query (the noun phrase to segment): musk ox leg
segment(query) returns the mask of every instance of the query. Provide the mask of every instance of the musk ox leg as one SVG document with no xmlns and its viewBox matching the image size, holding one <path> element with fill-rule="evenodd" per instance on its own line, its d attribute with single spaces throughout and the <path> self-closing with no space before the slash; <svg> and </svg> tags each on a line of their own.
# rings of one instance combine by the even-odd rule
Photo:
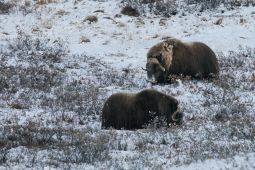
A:
<svg viewBox="0 0 255 170">
<path fill-rule="evenodd" d="M 106 118 L 102 118 L 101 130 L 102 129 L 109 129 L 111 126 L 109 122 Z"/>
<path fill-rule="evenodd" d="M 219 74 L 211 73 L 210 73 L 208 77 L 211 79 L 218 79 L 219 78 Z"/>
<path fill-rule="evenodd" d="M 197 72 L 199 73 L 196 73 L 194 77 L 197 79 L 202 79 L 204 77 L 202 73 L 201 72 Z"/>
<path fill-rule="evenodd" d="M 112 127 L 115 127 L 113 126 L 115 121 L 115 116 L 112 115 L 113 112 L 112 111 L 109 105 L 110 104 L 106 102 L 106 103 L 103 108 L 102 115 L 102 119 L 101 123 L 102 121 L 101 128 L 104 129 L 108 129 Z"/>
</svg>

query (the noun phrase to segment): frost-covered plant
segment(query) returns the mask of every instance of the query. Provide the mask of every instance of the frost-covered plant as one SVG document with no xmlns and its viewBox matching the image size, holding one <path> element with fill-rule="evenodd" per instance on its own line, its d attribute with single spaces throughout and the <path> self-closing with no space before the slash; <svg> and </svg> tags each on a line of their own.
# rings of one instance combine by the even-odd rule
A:
<svg viewBox="0 0 255 170">
<path fill-rule="evenodd" d="M 180 1 L 172 0 L 126 0 L 128 1 L 123 1 L 124 4 L 130 6 L 135 9 L 139 11 L 140 14 L 152 13 L 152 14 L 164 16 L 169 17 L 172 15 L 176 15 L 175 14 L 183 9 L 185 9 L 185 11 L 198 11 L 202 12 L 205 10 L 210 10 L 217 9 L 220 5 L 224 5 L 226 7 L 230 9 L 243 5 L 244 6 L 255 5 L 255 1 L 251 0 L 184 0 Z"/>
<path fill-rule="evenodd" d="M 209 88 L 204 91 L 204 95 L 205 95 L 207 99 L 205 102 L 204 106 L 209 107 L 215 106 L 217 109 L 213 111 L 215 116 L 216 120 L 222 121 L 226 121 L 232 119 L 243 117 L 248 115 L 249 111 L 248 107 L 250 103 L 248 99 L 246 100 L 241 100 L 240 97 L 241 97 L 236 91 L 235 87 L 233 87 L 233 82 L 228 80 L 227 78 L 220 76 L 219 80 L 215 81 L 215 84 L 217 88 L 217 90 L 213 88 Z"/>
<path fill-rule="evenodd" d="M 170 15 L 175 15 L 177 12 L 177 5 L 176 0 L 166 0 L 168 1 L 162 0 L 128 0 L 124 2 L 124 4 L 130 6 L 139 11 L 139 13 L 144 13 L 144 14 L 148 12 L 152 13 L 156 15 L 160 15 L 168 17 L 172 16 Z"/>
<path fill-rule="evenodd" d="M 0 14 L 7 14 L 14 10 L 18 12 L 19 11 L 24 15 L 26 15 L 33 12 L 34 10 L 35 12 L 34 5 L 35 3 L 32 1 L 24 0 L 26 1 L 9 0 L 1 0 L 0 3 Z"/>
<path fill-rule="evenodd" d="M 222 0 L 186 0 L 186 3 L 189 5 L 193 4 L 200 5 L 201 5 L 201 10 L 206 9 L 212 9 L 217 7 L 221 4 Z"/>
<path fill-rule="evenodd" d="M 115 86 L 128 89 L 128 88 L 135 87 L 144 87 L 145 85 L 142 81 L 141 84 L 137 84 L 137 81 L 140 81 L 140 77 L 136 77 L 140 75 L 136 73 L 138 73 L 143 70 L 139 68 L 135 69 L 128 66 L 127 68 L 123 68 L 121 71 L 114 68 L 110 66 L 106 63 L 99 59 L 96 59 L 95 57 L 84 55 L 77 56 L 73 56 L 73 58 L 83 58 L 83 62 L 87 64 L 82 68 L 86 70 L 87 71 L 83 74 L 87 76 L 86 80 L 83 81 L 83 83 L 88 84 L 92 84 L 95 86 L 102 87 L 100 88 L 111 86 Z"/>
<path fill-rule="evenodd" d="M 221 5 L 223 5 L 228 8 L 232 8 L 243 5 L 244 6 L 255 5 L 255 2 L 252 0 L 184 0 L 187 5 L 196 5 L 198 7 L 198 6 L 201 7 L 196 9 L 199 9 L 201 12 L 207 9 L 214 9 L 220 6 Z"/>
<path fill-rule="evenodd" d="M 30 35 L 27 34 L 22 31 L 19 30 L 18 33 L 17 40 L 9 43 L 9 44 L 8 50 L 10 51 L 4 54 L 12 58 L 16 58 L 18 62 L 19 61 L 22 62 L 26 61 L 30 64 L 38 66 L 38 65 L 42 65 L 53 66 L 57 63 L 60 63 L 62 59 L 66 56 L 68 50 L 66 44 L 61 40 L 55 40 L 52 42 L 50 42 L 50 39 L 44 39 L 34 38 Z"/>
<path fill-rule="evenodd" d="M 4 2 L 0 1 L 0 14 L 4 14 L 9 13 L 11 9 L 12 9 L 14 5 L 8 2 Z"/>
<path fill-rule="evenodd" d="M 38 100 L 48 93 L 50 93 L 52 88 L 61 85 L 63 81 L 64 75 L 65 70 L 61 67 L 60 63 L 66 55 L 67 49 L 62 41 L 57 41 L 51 45 L 48 40 L 44 39 L 33 38 L 21 31 L 18 32 L 18 37 L 16 41 L 10 41 L 9 47 L 1 46 L 0 52 L 1 50 L 0 57 L 1 61 L 0 66 L 0 70 L 1 74 L 0 79 L 0 99 L 4 99 L 8 103 L 9 107 L 16 109 L 25 109 L 30 108 L 31 105 L 37 103 Z"/>
<path fill-rule="evenodd" d="M 237 52 L 231 52 L 226 56 L 222 54 L 223 53 L 218 54 L 220 67 L 222 72 L 222 76 L 227 77 L 228 81 L 232 81 L 231 86 L 237 88 L 245 90 L 251 90 L 255 87 L 252 83 L 252 74 L 255 68 L 255 49 L 253 48 L 243 47 L 239 47 L 239 51 Z"/>
<path fill-rule="evenodd" d="M 109 150 L 108 145 L 109 139 L 109 135 L 98 132 L 93 132 L 94 136 L 87 130 L 79 130 L 56 128 L 40 127 L 40 125 L 29 121 L 29 124 L 24 126 L 18 125 L 14 125 L 10 126 L 0 127 L 1 132 L 0 135 L 0 163 L 5 164 L 13 159 L 11 155 L 8 155 L 11 149 L 19 146 L 23 146 L 31 151 L 38 152 L 38 149 L 43 149 L 52 150 L 51 155 L 48 155 L 48 159 L 56 160 L 60 162 L 69 163 L 86 163 L 93 164 L 98 161 L 102 161 L 108 159 Z M 23 162 L 24 156 L 31 153 L 21 152 L 23 153 L 16 153 L 15 157 L 15 162 Z M 26 158 L 27 163 L 35 164 L 41 160 L 36 159 L 36 152 L 34 157 L 30 157 Z"/>
<path fill-rule="evenodd" d="M 10 42 L 9 46 L 7 50 L 1 49 L 0 59 L 2 60 L 0 69 L 2 74 L 1 75 L 1 87 L 8 88 L 12 91 L 16 91 L 21 88 L 27 88 L 39 90 L 44 91 L 49 91 L 51 87 L 59 85 L 62 79 L 63 69 L 59 68 L 59 64 L 64 56 L 66 56 L 67 49 L 63 42 L 57 41 L 50 45 L 48 40 L 42 39 L 44 40 L 37 39 L 39 38 L 34 39 L 30 36 L 19 30 L 17 40 L 13 42 Z M 14 64 L 16 65 L 9 65 L 10 61 L 15 61 Z"/>
<path fill-rule="evenodd" d="M 220 70 L 221 70 L 219 78 L 214 80 L 213 83 L 214 87 L 208 86 L 208 88 L 204 90 L 204 94 L 207 99 L 204 104 L 204 106 L 209 107 L 213 105 L 218 107 L 218 110 L 214 110 L 216 120 L 224 121 L 229 120 L 234 120 L 243 117 L 248 117 L 252 111 L 250 107 L 252 102 L 252 96 L 248 95 L 244 97 L 241 93 L 245 92 L 249 92 L 254 89 L 254 85 L 252 81 L 252 72 L 254 69 L 255 57 L 255 50 L 250 48 L 243 48 L 241 46 L 239 52 L 231 52 L 226 55 L 222 54 L 218 54 L 220 66 Z"/>
<path fill-rule="evenodd" d="M 82 163 L 95 164 L 96 162 L 105 160 L 109 159 L 109 149 L 108 145 L 109 137 L 108 135 L 101 134 L 97 134 L 93 137 L 89 134 L 85 134 L 81 132 L 76 133 L 72 134 L 72 138 L 71 145 L 61 148 L 61 150 L 64 153 L 62 157 L 58 158 L 60 162 L 73 163 Z"/>
<path fill-rule="evenodd" d="M 37 3 L 37 4 L 42 5 L 43 5 L 55 2 L 54 0 L 38 0 Z"/>
<path fill-rule="evenodd" d="M 50 91 L 51 87 L 60 85 L 61 82 L 63 78 L 62 73 L 57 70 L 51 69 L 44 66 L 37 67 L 33 66 L 28 67 L 16 66 L 18 67 L 10 66 L 5 66 L 0 68 L 1 74 L 2 72 L 1 81 L 2 87 L 9 90 L 10 91 L 14 92 L 19 90 L 22 88 L 29 88 L 32 90 L 46 91 Z"/>
<path fill-rule="evenodd" d="M 166 118 L 163 116 L 155 116 L 156 113 L 152 112 L 149 112 L 149 114 L 153 117 L 155 118 L 152 120 L 151 121 L 149 124 L 145 125 L 145 128 L 154 129 L 156 129 L 162 127 L 167 127 Z"/>
<path fill-rule="evenodd" d="M 56 88 L 55 88 L 53 92 L 53 99 L 48 99 L 48 102 L 44 101 L 43 105 L 50 106 L 55 109 L 60 110 L 65 109 L 63 110 L 73 111 L 81 115 L 87 115 L 85 116 L 94 115 L 98 115 L 100 110 L 101 110 L 102 103 L 100 99 L 99 100 L 99 95 L 100 93 L 98 87 L 91 85 L 83 85 L 76 81 L 73 82 Z"/>
<path fill-rule="evenodd" d="M 255 49 L 250 48 L 246 47 L 239 47 L 239 51 L 238 52 L 230 51 L 227 56 L 224 56 L 224 54 L 220 53 L 218 55 L 221 60 L 219 60 L 220 64 L 220 66 L 224 71 L 241 69 L 241 70 L 245 71 L 249 71 L 245 69 L 250 69 L 250 70 L 254 69 L 254 65 L 253 65 L 255 61 L 254 57 L 255 55 Z"/>
</svg>

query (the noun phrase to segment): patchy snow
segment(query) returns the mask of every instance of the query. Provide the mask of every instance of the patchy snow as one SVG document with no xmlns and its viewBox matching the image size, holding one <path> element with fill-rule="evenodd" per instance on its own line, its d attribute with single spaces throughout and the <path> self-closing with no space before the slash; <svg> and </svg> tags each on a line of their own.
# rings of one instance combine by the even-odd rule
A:
<svg viewBox="0 0 255 170">
<path fill-rule="evenodd" d="M 254 160 L 255 156 L 254 153 L 249 153 L 251 154 L 241 155 L 235 156 L 235 157 L 224 160 L 212 159 L 207 160 L 203 162 L 199 161 L 195 163 L 191 163 L 190 165 L 184 166 L 174 167 L 170 167 L 167 169 L 181 170 L 185 170 L 187 169 L 194 170 L 211 169 L 209 170 L 224 169 L 231 169 L 235 170 L 244 169 L 251 170 L 255 168 Z"/>
</svg>

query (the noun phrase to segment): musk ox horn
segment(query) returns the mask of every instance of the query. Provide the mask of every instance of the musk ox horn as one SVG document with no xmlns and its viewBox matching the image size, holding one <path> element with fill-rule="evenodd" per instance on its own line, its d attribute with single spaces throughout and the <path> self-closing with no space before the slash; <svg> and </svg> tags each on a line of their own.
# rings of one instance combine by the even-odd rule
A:
<svg viewBox="0 0 255 170">
<path fill-rule="evenodd" d="M 164 67 L 160 65 L 160 69 L 164 72 L 166 71 Z"/>
<path fill-rule="evenodd" d="M 172 120 L 176 122 L 177 121 L 179 120 L 177 119 L 176 118 L 176 114 L 181 111 L 180 107 L 178 106 L 176 111 L 173 113 L 171 119 L 172 117 Z"/>
<path fill-rule="evenodd" d="M 155 80 L 146 79 L 147 81 L 154 84 L 158 82 Z"/>
<path fill-rule="evenodd" d="M 166 70 L 162 65 L 157 58 L 150 58 L 147 62 L 147 63 L 154 64 L 158 66 L 159 66 L 159 67 L 164 73 Z"/>
<path fill-rule="evenodd" d="M 147 71 L 147 69 L 142 67 L 141 66 L 142 70 Z"/>
</svg>

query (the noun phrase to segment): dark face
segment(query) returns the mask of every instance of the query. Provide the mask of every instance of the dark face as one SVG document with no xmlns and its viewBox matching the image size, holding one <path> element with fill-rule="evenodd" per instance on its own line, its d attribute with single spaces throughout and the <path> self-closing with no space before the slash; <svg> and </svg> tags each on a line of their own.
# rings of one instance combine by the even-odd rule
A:
<svg viewBox="0 0 255 170">
<path fill-rule="evenodd" d="M 170 119 L 172 120 L 168 123 L 176 123 L 174 124 L 178 125 L 182 124 L 184 113 L 180 111 L 176 111 L 178 112 L 175 112 L 174 119 L 176 120 Z"/>
<path fill-rule="evenodd" d="M 163 68 L 163 66 L 158 62 L 148 61 L 146 65 L 147 74 L 149 81 L 150 81 L 154 83 L 161 83 L 165 81 L 165 68 Z"/>
<path fill-rule="evenodd" d="M 169 126 L 169 123 L 174 123 L 178 125 L 180 125 L 182 122 L 184 114 L 180 111 L 179 106 L 178 108 L 179 102 L 177 100 L 172 98 L 172 97 L 167 96 L 162 98 L 164 99 L 162 100 L 166 100 L 162 102 L 163 106 L 162 107 L 162 113 L 164 113 L 167 119 L 167 123 Z"/>
</svg>

